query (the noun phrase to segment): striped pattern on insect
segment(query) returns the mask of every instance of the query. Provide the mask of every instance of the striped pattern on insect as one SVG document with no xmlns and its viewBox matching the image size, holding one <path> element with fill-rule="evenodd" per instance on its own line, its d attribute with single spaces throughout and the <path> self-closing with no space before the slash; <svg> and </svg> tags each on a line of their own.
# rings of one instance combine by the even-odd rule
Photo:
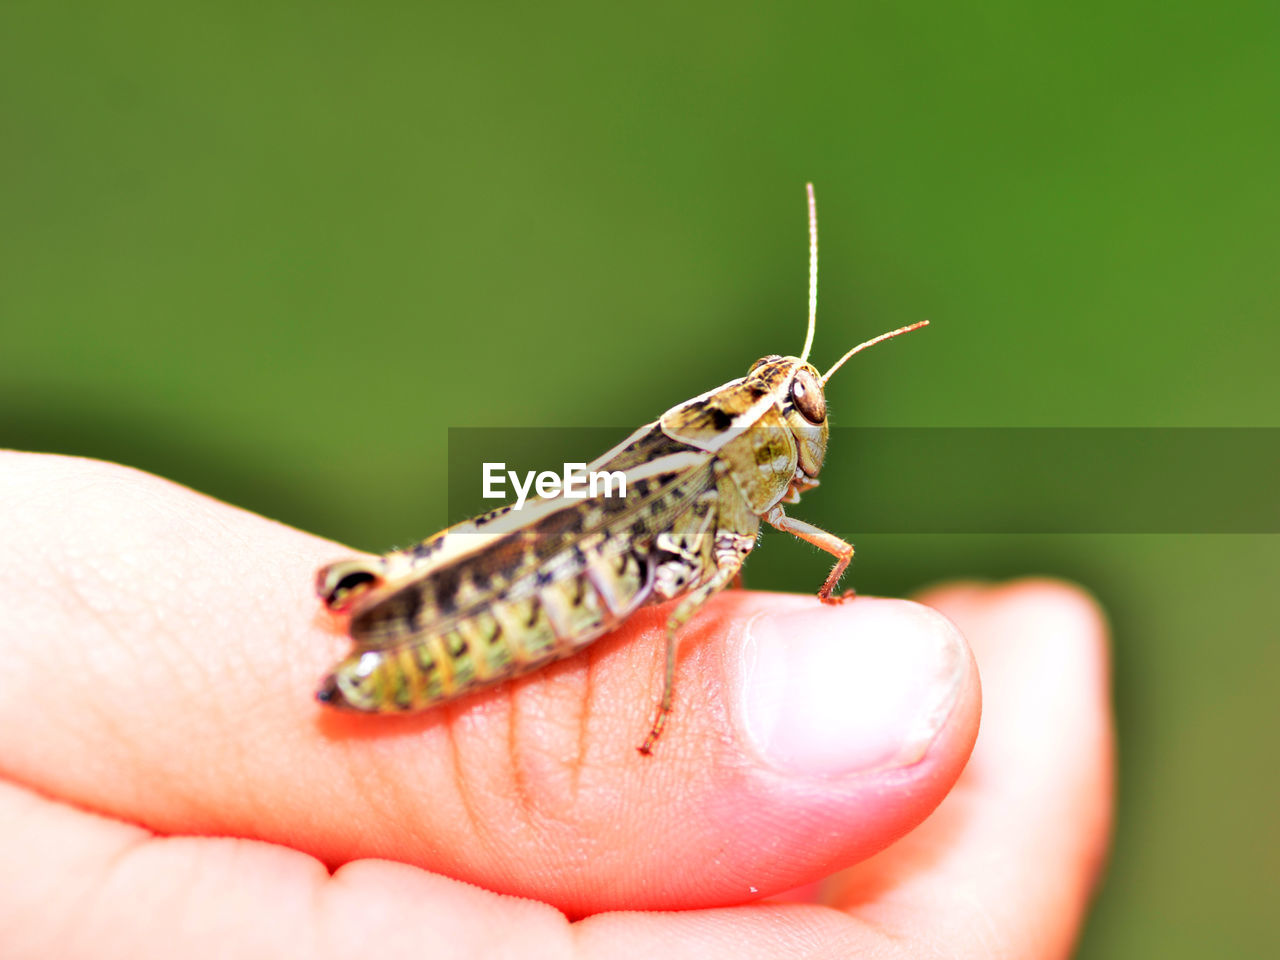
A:
<svg viewBox="0 0 1280 960">
<path fill-rule="evenodd" d="M 808 333 L 800 357 L 768 356 L 756 362 L 746 375 L 674 407 L 592 463 L 587 469 L 626 473 L 626 498 L 531 499 L 522 511 L 504 507 L 449 528 L 412 547 L 371 560 L 350 558 L 320 569 L 316 589 L 328 610 L 347 616 L 354 649 L 324 680 L 316 697 L 330 706 L 372 713 L 399 713 L 427 708 L 569 656 L 621 624 L 642 605 L 678 599 L 667 619 L 664 683 L 657 713 L 639 751 L 650 754 L 670 714 L 679 630 L 713 594 L 732 583 L 753 547 L 762 521 L 802 539 L 837 557 L 817 596 L 828 602 L 853 553 L 852 545 L 783 511 L 816 485 L 828 442 L 825 384 L 848 359 L 868 346 L 926 325 L 927 320 L 884 334 L 852 348 L 823 375 L 808 360 L 816 326 L 817 234 L 813 186 L 808 184 L 810 263 Z"/>
</svg>

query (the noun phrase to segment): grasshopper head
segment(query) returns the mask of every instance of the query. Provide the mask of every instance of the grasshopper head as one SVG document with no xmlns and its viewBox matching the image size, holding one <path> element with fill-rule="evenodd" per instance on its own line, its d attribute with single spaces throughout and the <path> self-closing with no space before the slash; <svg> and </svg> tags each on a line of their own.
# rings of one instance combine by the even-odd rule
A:
<svg viewBox="0 0 1280 960">
<path fill-rule="evenodd" d="M 824 461 L 828 440 L 827 410 L 824 391 L 819 373 L 812 365 L 798 360 L 787 389 L 781 410 L 785 421 L 796 442 L 798 454 L 798 467 L 809 480 L 816 477 Z"/>
<path fill-rule="evenodd" d="M 750 369 L 742 384 L 750 395 L 760 398 L 769 396 L 783 419 L 786 431 L 794 442 L 796 452 L 795 475 L 790 481 L 786 502 L 794 502 L 794 497 L 818 484 L 816 479 L 825 458 L 829 434 L 825 388 L 826 381 L 852 356 L 871 345 L 926 325 L 927 321 L 915 324 L 881 335 L 851 349 L 824 375 L 804 357 L 767 356 L 757 361 Z M 762 443 L 760 449 L 772 449 L 771 443 Z"/>
<path fill-rule="evenodd" d="M 748 373 L 748 382 L 758 381 L 760 389 L 778 398 L 778 406 L 788 431 L 794 439 L 797 451 L 798 482 L 816 477 L 824 461 L 828 438 L 827 410 L 821 377 L 817 368 L 800 358 L 771 356 L 758 360 Z"/>
</svg>

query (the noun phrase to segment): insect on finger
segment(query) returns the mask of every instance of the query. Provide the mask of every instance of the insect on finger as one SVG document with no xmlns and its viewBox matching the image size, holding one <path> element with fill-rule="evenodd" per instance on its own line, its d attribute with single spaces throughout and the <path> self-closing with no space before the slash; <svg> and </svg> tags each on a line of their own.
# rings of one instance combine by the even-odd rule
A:
<svg viewBox="0 0 1280 960">
<path fill-rule="evenodd" d="M 765 356 L 740 377 L 669 409 L 589 465 L 587 470 L 625 477 L 622 505 L 603 496 L 531 498 L 518 510 L 509 505 L 447 529 L 419 543 L 372 560 L 356 558 L 332 563 L 318 572 L 316 590 L 327 609 L 346 618 L 354 649 L 325 678 L 317 695 L 327 706 L 367 713 L 398 713 L 424 709 L 568 657 L 626 621 L 642 605 L 680 599 L 667 623 L 662 689 L 655 718 L 638 751 L 651 755 L 672 711 L 680 630 L 712 595 L 734 582 L 754 546 L 762 521 L 814 544 L 838 559 L 817 595 L 827 602 L 854 554 L 851 543 L 782 511 L 817 485 L 829 438 L 825 386 L 849 357 L 874 344 L 924 326 L 927 320 L 889 332 L 853 347 L 824 374 L 808 361 L 816 330 L 817 262 L 816 204 L 811 183 L 807 189 L 810 243 L 808 328 L 801 356 Z"/>
</svg>

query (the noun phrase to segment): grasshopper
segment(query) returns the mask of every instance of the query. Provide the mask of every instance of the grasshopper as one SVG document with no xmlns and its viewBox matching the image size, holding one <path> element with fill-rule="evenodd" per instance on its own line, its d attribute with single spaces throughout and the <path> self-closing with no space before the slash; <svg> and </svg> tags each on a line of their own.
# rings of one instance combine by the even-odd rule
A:
<svg viewBox="0 0 1280 960">
<path fill-rule="evenodd" d="M 426 708 L 567 657 L 620 625 L 643 604 L 679 600 L 667 617 L 664 682 L 656 716 L 639 750 L 650 755 L 671 711 L 679 630 L 709 598 L 733 582 L 756 542 L 761 521 L 815 545 L 837 559 L 817 596 L 825 602 L 840 602 L 832 592 L 853 556 L 853 545 L 784 511 L 816 485 L 829 440 L 824 385 L 849 358 L 869 346 L 926 325 L 927 320 L 880 335 L 851 349 L 823 375 L 808 360 L 816 327 L 817 229 L 813 187 L 807 188 L 810 244 L 808 332 L 800 357 L 765 356 L 743 376 L 672 408 L 593 462 L 587 469 L 625 473 L 626 498 L 531 499 L 523 511 L 503 507 L 447 529 L 411 547 L 372 559 L 349 559 L 327 565 L 317 573 L 316 590 L 329 611 L 346 615 L 354 649 L 323 681 L 316 698 L 330 706 L 371 713 L 398 713 Z"/>
</svg>

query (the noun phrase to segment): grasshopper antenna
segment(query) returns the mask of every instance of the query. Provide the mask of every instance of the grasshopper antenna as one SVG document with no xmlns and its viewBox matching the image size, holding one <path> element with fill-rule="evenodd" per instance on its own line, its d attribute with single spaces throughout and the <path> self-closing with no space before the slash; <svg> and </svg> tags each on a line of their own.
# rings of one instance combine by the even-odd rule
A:
<svg viewBox="0 0 1280 960">
<path fill-rule="evenodd" d="M 810 247 L 809 270 L 808 327 L 806 339 L 801 357 L 801 361 L 807 361 L 814 339 L 816 323 L 818 261 L 818 249 L 816 204 L 813 183 L 806 183 Z"/>
<path fill-rule="evenodd" d="M 924 320 L 880 335 L 858 345 L 850 350 L 830 369 L 820 378 L 820 384 L 825 385 L 828 380 L 846 361 L 859 352 L 882 341 L 910 332 L 928 325 L 929 320 Z"/>
</svg>

